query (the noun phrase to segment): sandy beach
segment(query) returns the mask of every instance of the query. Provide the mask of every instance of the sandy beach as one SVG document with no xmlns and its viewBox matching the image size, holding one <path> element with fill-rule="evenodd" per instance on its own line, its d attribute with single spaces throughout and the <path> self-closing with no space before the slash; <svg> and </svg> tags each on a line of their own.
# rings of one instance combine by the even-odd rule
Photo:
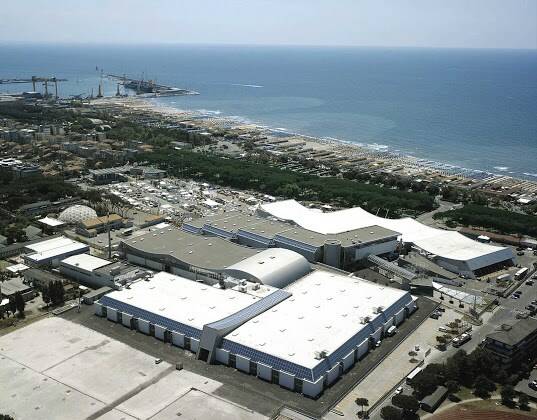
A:
<svg viewBox="0 0 537 420">
<path fill-rule="evenodd" d="M 335 164 L 344 169 L 358 168 L 369 171 L 421 179 L 431 182 L 449 183 L 453 185 L 466 186 L 491 184 L 495 189 L 511 190 L 524 194 L 537 194 L 537 182 L 514 178 L 506 175 L 469 169 L 417 157 L 399 154 L 386 150 L 382 147 L 368 146 L 341 141 L 331 138 L 318 138 L 297 133 L 290 133 L 279 129 L 245 122 L 238 118 L 222 116 L 214 113 L 179 109 L 163 105 L 150 98 L 133 97 L 120 97 L 104 98 L 92 101 L 93 105 L 106 108 L 112 107 L 121 109 L 128 114 L 152 115 L 157 118 L 163 118 L 169 122 L 186 124 L 190 127 L 210 133 L 226 131 L 235 134 L 240 138 L 251 140 L 256 147 L 277 154 L 310 158 L 329 164 Z"/>
</svg>

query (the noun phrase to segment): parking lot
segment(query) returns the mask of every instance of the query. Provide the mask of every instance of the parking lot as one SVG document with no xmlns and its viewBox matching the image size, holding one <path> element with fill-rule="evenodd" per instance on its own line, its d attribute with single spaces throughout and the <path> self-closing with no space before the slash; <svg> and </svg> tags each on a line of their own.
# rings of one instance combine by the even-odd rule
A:
<svg viewBox="0 0 537 420">
<path fill-rule="evenodd" d="M 164 361 L 157 363 L 154 357 L 78 324 L 54 317 L 49 317 L 0 337 L 0 405 L 3 414 L 8 414 L 19 420 L 62 420 L 66 419 L 119 420 L 166 419 L 177 416 L 186 419 L 194 419 L 213 410 L 218 410 L 220 419 L 263 420 L 263 416 L 217 395 L 218 390 L 225 386 L 221 383 L 186 370 L 177 370 L 175 365 Z"/>
<path fill-rule="evenodd" d="M 316 400 L 309 399 L 297 393 L 286 390 L 277 385 L 265 382 L 253 376 L 245 374 L 224 365 L 211 365 L 196 359 L 194 354 L 127 328 L 121 325 L 93 315 L 93 308 L 83 305 L 80 314 L 75 309 L 62 315 L 62 317 L 83 325 L 144 352 L 173 364 L 182 362 L 185 369 L 224 384 L 213 393 L 240 406 L 249 408 L 267 416 L 273 416 L 284 406 L 309 414 L 314 417 L 320 417 L 358 382 L 364 377 L 412 331 L 431 313 L 436 304 L 428 299 L 420 298 L 418 302 L 420 309 L 399 327 L 399 333 L 392 337 L 384 339 L 381 346 L 370 353 L 346 373 Z"/>
<path fill-rule="evenodd" d="M 328 413 L 325 417 L 326 419 L 349 418 L 355 418 L 357 407 L 354 402 L 356 398 L 366 397 L 371 407 L 387 393 L 397 387 L 402 380 L 413 370 L 418 366 L 420 360 L 431 360 L 443 353 L 435 348 L 437 335 L 442 335 L 437 328 L 453 321 L 460 316 L 457 312 L 447 309 L 438 320 L 430 318 L 426 319 L 420 326 L 403 340 L 397 348 L 393 351 L 336 406 L 334 412 Z M 416 356 L 410 356 L 411 351 Z"/>
</svg>

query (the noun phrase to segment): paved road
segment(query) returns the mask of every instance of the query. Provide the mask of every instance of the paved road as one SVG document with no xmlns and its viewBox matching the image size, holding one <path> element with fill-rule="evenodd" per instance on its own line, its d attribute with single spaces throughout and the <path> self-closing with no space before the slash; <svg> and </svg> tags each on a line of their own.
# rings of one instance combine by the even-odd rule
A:
<svg viewBox="0 0 537 420">
<path fill-rule="evenodd" d="M 430 212 L 422 214 L 415 219 L 424 224 L 429 226 L 436 227 L 443 226 L 433 219 L 434 214 L 447 211 L 453 208 L 459 208 L 463 206 L 460 204 L 453 204 L 453 203 L 440 200 L 438 208 Z"/>
<path fill-rule="evenodd" d="M 485 313 L 483 316 L 483 325 L 478 327 L 474 327 L 472 331 L 472 339 L 459 348 L 455 348 L 450 345 L 446 351 L 439 353 L 434 353 L 427 360 L 426 365 L 432 363 L 438 363 L 444 361 L 455 353 L 460 349 L 464 350 L 468 353 L 472 352 L 485 338 L 488 334 L 500 328 L 502 324 L 516 322 L 515 318 L 516 310 L 523 310 L 528 303 L 534 299 L 537 299 L 537 282 L 532 286 L 523 284 L 517 289 L 523 291 L 520 299 L 500 298 L 499 306 L 495 308 L 492 313 Z M 370 418 L 376 420 L 380 420 L 380 410 L 385 406 L 390 404 L 392 394 L 390 393 L 383 400 L 370 414 Z M 405 393 L 409 393 L 413 390 L 406 384 L 403 378 L 396 386 L 403 386 Z"/>
</svg>

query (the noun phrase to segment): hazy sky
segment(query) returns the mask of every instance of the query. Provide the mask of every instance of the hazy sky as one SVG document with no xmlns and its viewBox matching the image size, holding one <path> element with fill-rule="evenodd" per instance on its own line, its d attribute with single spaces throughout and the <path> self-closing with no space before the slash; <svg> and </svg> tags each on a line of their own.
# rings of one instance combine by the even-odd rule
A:
<svg viewBox="0 0 537 420">
<path fill-rule="evenodd" d="M 287 44 L 330 45 L 462 47 L 511 48 L 537 48 L 537 0 L 189 0 L 3 0 L 1 6 L 0 41 L 47 42 L 122 43 L 162 43 Z"/>
</svg>

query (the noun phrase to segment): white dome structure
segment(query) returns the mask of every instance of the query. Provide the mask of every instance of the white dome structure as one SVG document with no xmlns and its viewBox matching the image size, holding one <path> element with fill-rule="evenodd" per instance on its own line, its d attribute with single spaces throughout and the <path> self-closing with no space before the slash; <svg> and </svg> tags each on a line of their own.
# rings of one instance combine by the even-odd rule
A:
<svg viewBox="0 0 537 420">
<path fill-rule="evenodd" d="M 69 224 L 82 222 L 84 220 L 97 217 L 97 213 L 91 208 L 87 206 L 81 205 L 74 205 L 61 212 L 59 216 L 59 220 L 65 223 L 69 223 Z"/>
<path fill-rule="evenodd" d="M 252 282 L 256 282 L 278 288 L 283 288 L 311 272 L 311 267 L 308 261 L 302 255 L 290 250 L 279 248 L 268 248 L 225 269 L 224 273 L 236 279 L 244 279 Z"/>
</svg>

